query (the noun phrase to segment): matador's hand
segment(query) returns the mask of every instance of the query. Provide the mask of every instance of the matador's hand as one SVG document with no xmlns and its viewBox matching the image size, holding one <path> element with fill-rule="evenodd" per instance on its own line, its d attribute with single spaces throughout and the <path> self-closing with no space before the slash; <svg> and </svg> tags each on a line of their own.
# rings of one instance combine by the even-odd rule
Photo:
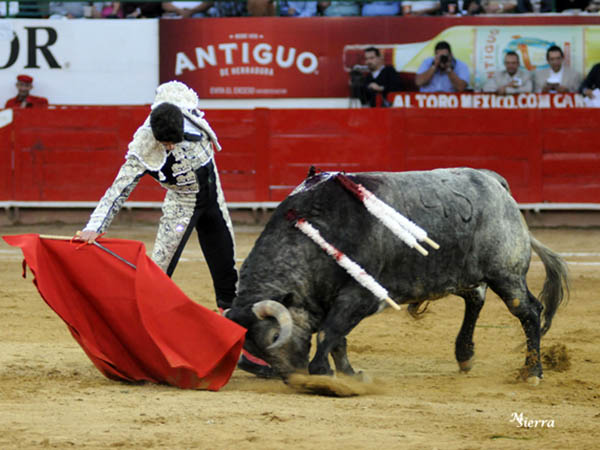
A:
<svg viewBox="0 0 600 450">
<path fill-rule="evenodd" d="M 75 240 L 78 240 L 86 242 L 90 244 L 94 242 L 100 235 L 101 234 L 94 231 L 87 230 L 89 231 L 77 231 L 74 237 Z"/>
</svg>

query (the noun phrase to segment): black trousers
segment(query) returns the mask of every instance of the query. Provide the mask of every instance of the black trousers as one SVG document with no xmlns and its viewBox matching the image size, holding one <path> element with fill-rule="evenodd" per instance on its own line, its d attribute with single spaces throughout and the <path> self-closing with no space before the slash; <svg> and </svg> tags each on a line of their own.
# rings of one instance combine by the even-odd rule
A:
<svg viewBox="0 0 600 450">
<path fill-rule="evenodd" d="M 170 262 L 166 272 L 168 276 L 172 275 L 188 240 L 195 228 L 200 245 L 210 271 L 216 296 L 218 307 L 226 309 L 230 307 L 236 295 L 238 276 L 235 266 L 235 247 L 234 238 L 228 226 L 227 219 L 222 210 L 226 206 L 218 201 L 219 195 L 214 166 L 211 162 L 196 171 L 201 189 L 196 196 L 196 204 L 188 225 Z"/>
</svg>

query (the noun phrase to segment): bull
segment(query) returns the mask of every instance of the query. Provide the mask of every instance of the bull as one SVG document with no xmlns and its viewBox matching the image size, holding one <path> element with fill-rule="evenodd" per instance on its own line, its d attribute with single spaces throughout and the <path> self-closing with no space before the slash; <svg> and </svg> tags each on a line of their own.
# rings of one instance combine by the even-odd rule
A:
<svg viewBox="0 0 600 450">
<path fill-rule="evenodd" d="M 311 222 L 326 239 L 359 264 L 386 288 L 397 303 L 412 305 L 453 294 L 462 297 L 465 303 L 464 319 L 455 342 L 455 356 L 461 371 L 470 371 L 474 354 L 473 333 L 488 287 L 498 295 L 521 324 L 526 338 L 527 350 L 523 374 L 531 383 L 537 384 L 543 375 L 540 357 L 540 338 L 549 330 L 558 307 L 568 294 L 568 276 L 565 261 L 531 235 L 505 180 L 495 172 L 466 168 L 396 173 L 380 172 L 347 174 L 348 178 L 361 185 L 427 231 L 442 247 L 425 257 L 402 243 L 329 173 L 310 174 L 276 209 L 241 267 L 238 294 L 225 316 L 248 329 L 244 348 L 269 363 L 274 374 L 286 379 L 294 372 L 307 369 L 310 374 L 333 374 L 328 357 L 332 357 L 336 370 L 347 375 L 356 374 L 347 357 L 347 335 L 364 318 L 381 311 L 388 305 L 359 284 L 331 258 L 286 219 L 291 210 Z M 526 278 L 533 248 L 545 266 L 546 278 L 538 300 L 528 289 Z M 310 339 L 317 333 L 317 352 L 309 363 Z"/>
</svg>

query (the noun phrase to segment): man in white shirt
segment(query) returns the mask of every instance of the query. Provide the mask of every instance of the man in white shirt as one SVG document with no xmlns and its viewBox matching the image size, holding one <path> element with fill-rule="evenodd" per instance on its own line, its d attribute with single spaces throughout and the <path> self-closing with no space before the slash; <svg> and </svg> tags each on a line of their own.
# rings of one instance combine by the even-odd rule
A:
<svg viewBox="0 0 600 450">
<path fill-rule="evenodd" d="M 544 69 L 538 70 L 534 73 L 534 80 L 535 92 L 542 93 L 554 93 L 577 92 L 581 83 L 582 79 L 581 75 L 577 72 L 564 64 L 564 55 L 562 49 L 555 45 L 551 45 L 547 51 L 547 59 L 549 67 Z"/>
<path fill-rule="evenodd" d="M 509 51 L 505 54 L 504 61 L 505 70 L 496 72 L 495 76 L 487 81 L 483 87 L 483 92 L 492 92 L 500 95 L 532 92 L 533 88 L 531 74 L 526 70 L 520 68 L 520 61 L 517 53 L 513 51 Z"/>
</svg>

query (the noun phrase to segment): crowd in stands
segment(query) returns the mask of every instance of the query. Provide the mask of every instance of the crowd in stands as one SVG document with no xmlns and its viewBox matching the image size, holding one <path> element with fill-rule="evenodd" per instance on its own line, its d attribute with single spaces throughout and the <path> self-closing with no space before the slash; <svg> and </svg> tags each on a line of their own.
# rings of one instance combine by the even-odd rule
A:
<svg viewBox="0 0 600 450">
<path fill-rule="evenodd" d="M 440 92 L 444 93 L 475 91 L 470 85 L 470 70 L 467 64 L 454 57 L 450 44 L 445 41 L 438 41 L 435 46 L 433 55 L 424 59 L 415 73 L 414 86 L 402 84 L 398 73 L 391 65 L 385 65 L 380 50 L 375 47 L 369 47 L 364 50 L 364 60 L 367 71 L 361 75 L 351 72 L 350 85 L 350 97 L 359 99 L 363 107 L 390 106 L 393 98 L 388 94 L 401 91 Z M 521 65 L 519 55 L 514 51 L 507 51 L 504 56 L 504 68 L 498 67 L 493 77 L 487 80 L 479 90 L 500 95 L 527 93 L 580 93 L 594 103 L 587 106 L 600 106 L 600 63 L 596 64 L 590 71 L 586 78 L 582 80 L 582 74 L 565 64 L 563 51 L 558 45 L 550 45 L 546 51 L 547 66 L 530 72 Z"/>
<path fill-rule="evenodd" d="M 403 85 L 398 73 L 393 66 L 384 64 L 383 56 L 379 49 L 371 46 L 364 49 L 365 72 L 350 71 L 350 98 L 358 99 L 363 107 L 391 106 L 392 100 L 390 94 L 401 91 L 417 90 L 421 92 L 457 92 L 474 91 L 469 87 L 470 77 L 470 70 L 467 64 L 455 58 L 449 43 L 445 41 L 440 41 L 435 44 L 433 56 L 424 59 L 416 72 L 413 86 Z M 546 49 L 547 66 L 531 72 L 521 65 L 518 53 L 508 50 L 504 56 L 504 69 L 498 67 L 493 77 L 488 79 L 480 89 L 484 92 L 505 95 L 525 93 L 580 93 L 586 98 L 587 106 L 600 107 L 600 63 L 595 64 L 583 80 L 581 74 L 564 63 L 564 53 L 558 45 L 552 45 Z M 6 102 L 5 108 L 27 108 L 48 106 L 48 99 L 31 95 L 33 84 L 33 78 L 25 73 L 17 76 L 17 95 Z"/>
<path fill-rule="evenodd" d="M 9 9 L 9 15 L 27 17 L 72 18 L 160 18 L 240 17 L 247 16 L 257 17 L 272 16 L 301 17 L 322 16 L 336 17 L 343 16 L 384 16 L 407 15 L 459 15 L 535 13 L 558 12 L 556 13 L 600 12 L 600 0 L 412 0 L 385 2 L 379 1 L 298 1 L 276 0 L 207 1 L 151 2 L 51 2 L 47 3 L 31 1 L 8 2 L 18 7 Z M 6 6 L 4 11 L 0 10 L 0 15 L 6 15 Z"/>
</svg>

